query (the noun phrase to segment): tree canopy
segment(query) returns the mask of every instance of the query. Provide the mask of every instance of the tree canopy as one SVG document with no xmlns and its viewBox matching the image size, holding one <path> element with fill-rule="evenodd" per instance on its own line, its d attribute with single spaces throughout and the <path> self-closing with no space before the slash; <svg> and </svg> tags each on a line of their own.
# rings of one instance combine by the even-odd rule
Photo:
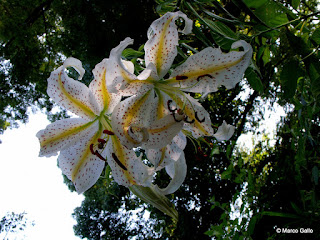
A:
<svg viewBox="0 0 320 240">
<path fill-rule="evenodd" d="M 2 129 L 16 120 L 27 120 L 27 107 L 32 106 L 44 108 L 51 120 L 65 116 L 65 111 L 51 112 L 53 106 L 46 94 L 46 80 L 50 73 L 66 57 L 73 56 L 82 60 L 88 73 L 83 80 L 87 85 L 93 77 L 89 74 L 99 61 L 109 56 L 110 50 L 126 37 L 132 37 L 135 41 L 134 47 L 123 52 L 123 58 L 136 64 L 144 54 L 142 46 L 146 40 L 146 33 L 151 22 L 166 12 L 180 10 L 193 20 L 193 31 L 191 35 L 182 36 L 178 48 L 178 56 L 174 64 L 179 65 L 189 56 L 209 46 L 219 47 L 224 51 L 229 51 L 232 43 L 238 40 L 246 40 L 254 50 L 252 61 L 241 83 L 231 90 L 222 88 L 203 99 L 196 95 L 210 114 L 213 124 L 217 127 L 225 120 L 236 127 L 236 132 L 229 141 L 219 142 L 208 136 L 195 144 L 189 140 L 185 152 L 188 169 L 186 180 L 177 192 L 169 196 L 179 214 L 179 221 L 175 222 L 169 217 L 137 198 L 126 189 L 118 185 L 109 178 L 110 169 L 106 168 L 96 185 L 86 192 L 83 204 L 73 212 L 78 224 L 74 226 L 75 234 L 83 238 L 94 239 L 183 239 L 277 239 L 317 239 L 320 232 L 318 223 L 320 207 L 319 196 L 320 61 L 319 3 L 315 0 L 223 0 L 217 1 L 213 0 L 101 1 L 82 0 L 78 1 L 2 1 L 0 5 L 1 101 L 0 113 Z M 279 122 L 274 139 L 267 135 L 253 145 L 252 149 L 243 148 L 236 143 L 240 135 L 249 132 L 257 133 L 265 114 L 265 106 L 277 112 L 276 103 L 284 108 L 287 115 Z M 283 229 L 301 229 L 310 233 L 284 234 Z M 158 185 L 165 186 L 168 180 L 163 173 L 156 181 Z M 73 190 L 71 185 L 66 179 L 66 184 Z"/>
</svg>

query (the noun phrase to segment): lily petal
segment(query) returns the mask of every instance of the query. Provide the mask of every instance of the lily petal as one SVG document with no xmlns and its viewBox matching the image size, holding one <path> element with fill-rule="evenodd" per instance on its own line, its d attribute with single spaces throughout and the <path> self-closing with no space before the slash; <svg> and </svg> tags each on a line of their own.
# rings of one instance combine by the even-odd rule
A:
<svg viewBox="0 0 320 240">
<path fill-rule="evenodd" d="M 41 145 L 39 156 L 46 156 L 48 157 L 57 155 L 57 151 L 63 150 L 69 147 L 79 140 L 86 136 L 95 132 L 98 128 L 98 121 L 90 122 L 84 119 L 78 118 L 72 118 L 68 119 L 59 120 L 47 126 L 44 130 L 40 130 L 36 135 L 40 142 L 40 147 Z"/>
<path fill-rule="evenodd" d="M 178 32 L 175 20 L 180 17 L 185 20 L 185 28 L 181 31 L 185 34 L 190 34 L 192 27 L 192 21 L 182 12 L 179 11 L 174 13 L 170 12 L 167 13 L 160 18 L 154 21 L 151 25 L 148 31 L 148 40 L 145 45 L 145 61 L 147 67 L 151 62 L 156 66 L 157 72 L 160 79 L 167 73 L 171 66 L 177 53 L 178 37 Z"/>
<path fill-rule="evenodd" d="M 142 142 L 147 140 L 148 136 L 146 128 L 151 125 L 153 119 L 151 119 L 154 114 L 152 113 L 155 109 L 156 99 L 153 91 L 149 91 L 142 95 L 130 97 L 119 103 L 115 108 L 111 117 L 111 124 L 115 133 L 119 138 L 122 144 L 128 148 L 131 149 L 140 145 Z"/>
<path fill-rule="evenodd" d="M 127 186 L 137 185 L 146 186 L 150 186 L 151 184 L 152 173 L 148 167 L 144 165 L 141 159 L 137 157 L 134 151 L 125 147 L 121 144 L 119 139 L 115 135 L 110 137 L 112 138 L 108 141 L 107 146 L 104 152 L 106 154 L 108 163 L 111 168 L 113 177 L 116 182 L 120 185 Z"/>
<path fill-rule="evenodd" d="M 128 45 L 133 44 L 133 39 L 129 38 L 124 39 L 126 40 L 121 41 L 119 45 L 111 50 L 111 51 L 108 63 L 108 72 L 106 75 L 106 80 L 107 88 L 108 88 L 110 92 L 114 92 L 115 93 L 126 88 L 131 82 L 137 79 L 135 75 L 133 74 L 132 69 L 132 65 L 125 62 L 121 59 L 121 55 L 123 51 Z"/>
<path fill-rule="evenodd" d="M 148 159 L 154 166 L 156 171 L 157 171 L 178 160 L 180 157 L 186 145 L 186 136 L 181 132 L 179 132 L 172 140 L 171 144 L 167 145 L 166 147 L 159 149 L 148 149 L 146 150 L 146 154 Z"/>
<path fill-rule="evenodd" d="M 143 142 L 142 147 L 145 149 L 154 148 L 158 149 L 162 148 L 171 143 L 172 139 L 181 131 L 184 125 L 184 121 L 177 119 L 181 116 L 178 116 L 174 117 L 174 116 L 170 114 L 171 115 L 166 115 L 166 116 L 153 122 L 147 129 L 148 134 L 148 138 L 147 141 Z"/>
<path fill-rule="evenodd" d="M 159 190 L 162 194 L 166 195 L 174 193 L 177 189 L 178 190 L 184 181 L 187 173 L 187 165 L 185 159 L 185 158 L 183 151 L 179 159 L 171 164 L 166 166 L 166 170 L 169 176 L 172 178 L 170 182 L 166 188 L 162 189 L 159 188 Z"/>
<path fill-rule="evenodd" d="M 177 106 L 178 108 L 182 109 L 187 117 L 185 121 L 184 129 L 191 132 L 194 138 L 205 136 L 211 136 L 214 132 L 211 126 L 211 122 L 210 115 L 202 106 L 199 102 L 187 94 L 179 94 L 177 93 L 165 92 L 170 96 Z"/>
<path fill-rule="evenodd" d="M 230 139 L 234 133 L 235 129 L 235 127 L 226 123 L 226 121 L 223 121 L 222 125 L 218 127 L 218 131 L 213 135 L 218 141 L 225 141 Z"/>
<path fill-rule="evenodd" d="M 99 112 L 103 112 L 107 114 L 110 114 L 113 110 L 115 106 L 119 103 L 121 99 L 121 95 L 108 92 L 108 90 L 106 86 L 106 76 L 111 70 L 106 68 L 108 68 L 108 59 L 104 59 L 103 61 L 96 65 L 93 71 L 94 76 L 94 80 L 90 83 L 89 88 L 90 90 L 93 94 L 96 100 L 99 107 Z"/>
<path fill-rule="evenodd" d="M 153 64 L 149 64 L 147 68 L 142 71 L 139 75 L 136 80 L 131 81 L 130 83 L 125 85 L 126 86 L 124 89 L 120 90 L 119 91 L 122 96 L 142 95 L 148 91 L 153 88 L 153 84 L 150 82 L 146 80 L 150 78 L 153 80 L 158 80 L 158 78 L 155 67 Z"/>
<path fill-rule="evenodd" d="M 172 85 L 180 87 L 185 89 L 185 91 L 194 92 L 216 92 L 220 86 L 223 85 L 228 89 L 233 88 L 242 78 L 245 71 L 250 63 L 252 55 L 252 49 L 250 45 L 244 41 L 241 40 L 234 43 L 231 47 L 234 49 L 242 47 L 244 51 L 232 51 L 228 53 L 224 53 L 219 49 L 210 47 L 203 50 L 202 51 L 191 56 L 182 64 L 175 69 L 171 74 L 170 79 L 176 79 Z"/>
<path fill-rule="evenodd" d="M 79 139 L 76 144 L 66 149 L 61 151 L 58 160 L 58 164 L 62 171 L 74 184 L 76 189 L 79 194 L 87 190 L 95 184 L 99 177 L 105 165 L 105 161 L 102 160 L 95 155 L 92 154 L 90 150 L 90 145 L 96 142 L 101 134 L 101 129 L 100 131 L 91 133 Z"/>
<path fill-rule="evenodd" d="M 64 65 L 53 71 L 48 79 L 48 84 L 47 93 L 55 102 L 61 106 L 77 115 L 87 119 L 93 119 L 97 115 L 99 115 L 99 108 L 93 95 L 89 89 L 86 85 L 67 76 L 65 72 L 66 67 L 71 66 L 75 68 L 80 74 L 80 77 L 82 77 L 84 70 L 80 61 L 74 58 L 68 58 L 64 63 Z"/>
<path fill-rule="evenodd" d="M 186 115 L 191 119 L 195 119 L 194 123 L 185 123 L 185 127 L 184 128 L 192 133 L 193 137 L 198 138 L 204 136 L 211 136 L 214 132 L 212 127 L 211 126 L 211 122 L 210 115 L 205 109 L 198 101 L 187 94 L 185 95 L 187 98 L 186 109 Z M 193 111 L 190 110 L 192 109 Z"/>
</svg>

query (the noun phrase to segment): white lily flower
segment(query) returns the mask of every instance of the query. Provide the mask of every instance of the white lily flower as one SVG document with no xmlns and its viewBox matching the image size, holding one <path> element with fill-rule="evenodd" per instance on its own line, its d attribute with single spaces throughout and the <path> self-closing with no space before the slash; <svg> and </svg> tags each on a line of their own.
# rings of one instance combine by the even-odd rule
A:
<svg viewBox="0 0 320 240">
<path fill-rule="evenodd" d="M 37 133 L 41 145 L 40 156 L 54 156 L 59 150 L 58 164 L 64 174 L 73 182 L 78 193 L 81 193 L 93 186 L 98 179 L 107 161 L 111 168 L 114 179 L 120 184 L 125 186 L 138 185 L 146 186 L 150 185 L 149 169 L 136 156 L 133 150 L 128 149 L 122 146 L 118 138 L 113 132 L 110 123 L 109 115 L 120 101 L 121 96 L 111 93 L 107 91 L 105 78 L 108 64 L 107 58 L 97 65 L 93 71 L 94 79 L 88 87 L 82 83 L 71 78 L 67 75 L 65 71 L 67 67 L 72 67 L 80 73 L 80 80 L 85 72 L 80 61 L 74 58 L 68 58 L 61 67 L 52 72 L 48 80 L 48 88 L 47 93 L 56 103 L 80 117 L 60 120 L 53 123 Z"/>
<path fill-rule="evenodd" d="M 174 136 L 183 128 L 191 133 L 196 138 L 203 136 L 211 136 L 215 133 L 212 128 L 209 113 L 194 99 L 185 92 L 215 92 L 222 85 L 229 89 L 235 86 L 242 78 L 244 73 L 250 62 L 252 54 L 252 47 L 244 41 L 237 41 L 232 45 L 232 49 L 242 48 L 242 51 L 232 51 L 228 53 L 224 53 L 219 49 L 209 47 L 191 56 L 182 64 L 173 71 L 168 79 L 164 79 L 170 68 L 177 54 L 178 36 L 178 30 L 175 22 L 179 17 L 185 20 L 185 27 L 181 32 L 188 35 L 192 28 L 192 22 L 183 12 L 167 13 L 152 23 L 148 32 L 148 40 L 144 47 L 146 68 L 139 76 L 135 76 L 132 67 L 128 68 L 129 64 L 121 60 L 121 53 L 127 46 L 133 43 L 133 39 L 127 38 L 111 51 L 109 62 L 112 72 L 106 76 L 108 89 L 112 92 L 119 92 L 124 96 L 131 96 L 116 107 L 112 119 L 112 125 L 121 142 L 128 148 L 139 146 L 159 149 L 169 144 Z M 161 135 L 158 139 L 157 134 Z"/>
</svg>

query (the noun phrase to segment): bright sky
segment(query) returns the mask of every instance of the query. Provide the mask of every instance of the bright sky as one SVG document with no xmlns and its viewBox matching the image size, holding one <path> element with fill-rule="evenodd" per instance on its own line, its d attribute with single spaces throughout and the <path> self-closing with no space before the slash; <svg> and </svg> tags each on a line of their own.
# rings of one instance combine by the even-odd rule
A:
<svg viewBox="0 0 320 240">
<path fill-rule="evenodd" d="M 39 113 L 30 115 L 30 120 L 26 125 L 22 124 L 18 129 L 8 129 L 0 137 L 2 144 L 0 144 L 0 190 L 1 194 L 0 201 L 0 219 L 9 211 L 20 213 L 24 211 L 27 213 L 27 219 L 35 221 L 35 226 L 28 226 L 24 232 L 25 239 L 30 240 L 49 240 L 66 239 L 70 240 L 81 239 L 74 236 L 73 227 L 77 222 L 71 216 L 75 207 L 82 205 L 83 196 L 76 193 L 71 193 L 63 182 L 63 178 L 60 170 L 57 166 L 57 157 L 46 158 L 44 157 L 38 157 L 39 149 L 39 142 L 35 135 L 41 129 L 45 128 L 49 123 L 44 114 Z M 9 239 L 15 239 L 14 235 L 8 234 Z M 4 237 L 0 233 L 0 240 Z M 16 238 L 21 239 L 21 236 Z"/>
</svg>

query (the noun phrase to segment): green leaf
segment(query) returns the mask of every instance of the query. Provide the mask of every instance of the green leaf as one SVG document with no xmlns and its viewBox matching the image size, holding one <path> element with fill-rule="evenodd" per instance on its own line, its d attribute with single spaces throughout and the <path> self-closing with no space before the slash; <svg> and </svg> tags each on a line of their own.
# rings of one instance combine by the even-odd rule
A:
<svg viewBox="0 0 320 240">
<path fill-rule="evenodd" d="M 144 52 L 140 51 L 137 51 L 131 48 L 129 48 L 125 49 L 122 53 L 122 56 L 127 59 L 131 60 L 131 59 L 140 57 L 144 55 Z"/>
<path fill-rule="evenodd" d="M 206 47 L 208 47 L 212 45 L 210 42 L 200 29 L 195 27 L 194 29 L 193 27 L 193 32 L 198 39 L 204 44 L 205 44 Z"/>
<path fill-rule="evenodd" d="M 245 73 L 245 77 L 248 81 L 251 87 L 255 90 L 261 93 L 264 91 L 264 88 L 260 78 L 256 72 L 255 73 L 254 69 L 249 67 L 246 71 Z"/>
<path fill-rule="evenodd" d="M 299 62 L 295 60 L 290 60 L 292 61 L 289 61 L 284 65 L 282 70 L 280 74 L 280 79 L 281 87 L 284 92 L 284 97 L 287 98 L 291 98 L 294 96 L 297 86 L 297 82 L 299 77 L 303 75 L 303 73 L 299 65 Z"/>
<path fill-rule="evenodd" d="M 276 2 L 272 0 L 261 0 L 257 1 L 251 0 L 245 0 L 246 5 L 254 10 L 254 13 L 258 19 L 267 25 L 271 27 L 276 27 L 288 22 L 288 20 L 287 16 L 282 8 L 282 5 L 281 5 Z"/>
<path fill-rule="evenodd" d="M 317 98 L 318 101 L 320 99 L 318 99 L 320 96 L 320 77 L 317 78 L 317 79 L 311 82 L 311 91 L 315 98 Z"/>
<path fill-rule="evenodd" d="M 297 214 L 302 214 L 302 210 L 300 209 L 299 208 L 294 202 L 290 202 L 290 203 L 292 207 L 295 211 Z"/>
<path fill-rule="evenodd" d="M 248 227 L 248 232 L 249 236 L 253 234 L 254 232 L 255 227 L 257 220 L 257 216 L 253 216 L 250 220 Z"/>
<path fill-rule="evenodd" d="M 232 40 L 234 41 L 238 39 L 238 37 L 236 33 L 231 30 L 228 26 L 223 23 L 219 21 L 213 21 L 209 19 L 204 19 L 208 27 L 215 32 L 223 36 L 227 39 Z"/>
<path fill-rule="evenodd" d="M 214 154 L 215 155 L 216 155 L 220 153 L 219 147 L 218 146 L 214 148 L 213 148 L 210 153 L 210 158 L 212 158 Z"/>
<path fill-rule="evenodd" d="M 316 44 L 320 45 L 320 29 L 316 29 L 312 35 L 311 39 L 316 42 Z"/>
<path fill-rule="evenodd" d="M 216 236 L 218 237 L 222 235 L 223 234 L 223 230 L 221 226 L 212 226 L 211 229 L 204 233 L 209 236 Z"/>
<path fill-rule="evenodd" d="M 271 56 L 269 46 L 265 46 L 263 53 L 262 58 L 264 65 L 265 65 L 270 62 L 270 58 Z"/>
<path fill-rule="evenodd" d="M 267 0 L 243 0 L 244 3 L 250 8 L 257 8 L 267 3 L 269 1 Z"/>
<path fill-rule="evenodd" d="M 206 10 L 204 10 L 205 13 L 215 19 L 221 21 L 229 23 L 234 23 L 232 24 L 237 23 L 240 21 L 234 20 L 232 20 L 224 18 L 213 13 Z"/>
<path fill-rule="evenodd" d="M 297 9 L 298 8 L 300 4 L 300 0 L 292 0 L 292 3 L 291 4 L 294 9 Z"/>
<path fill-rule="evenodd" d="M 314 166 L 312 169 L 312 176 L 313 180 L 315 183 L 315 185 L 318 185 L 319 181 L 319 171 L 317 166 Z"/>
<path fill-rule="evenodd" d="M 233 167 L 233 166 L 234 165 L 230 164 L 226 171 L 224 171 L 221 175 L 221 179 L 230 179 L 232 175 Z"/>
<path fill-rule="evenodd" d="M 294 214 L 286 213 L 277 212 L 267 211 L 263 211 L 262 213 L 261 211 L 261 215 L 276 217 L 292 218 L 300 218 L 300 216 Z"/>
</svg>

